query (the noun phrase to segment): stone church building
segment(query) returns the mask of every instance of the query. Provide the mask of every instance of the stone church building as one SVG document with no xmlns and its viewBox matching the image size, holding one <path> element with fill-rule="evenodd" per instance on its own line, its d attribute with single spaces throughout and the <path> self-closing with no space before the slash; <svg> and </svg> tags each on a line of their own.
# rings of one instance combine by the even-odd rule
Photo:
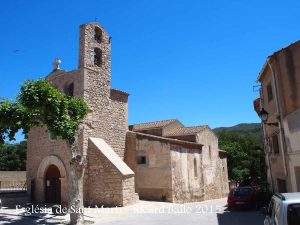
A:
<svg viewBox="0 0 300 225">
<path fill-rule="evenodd" d="M 66 71 L 59 68 L 59 61 L 54 62 L 54 70 L 45 78 L 59 89 L 69 95 L 82 97 L 88 104 L 89 112 L 84 121 L 84 127 L 79 136 L 81 151 L 88 157 L 83 189 L 85 205 L 124 206 L 135 202 L 139 199 L 160 200 L 174 202 L 180 202 L 199 201 L 207 199 L 223 197 L 228 193 L 228 182 L 226 153 L 218 149 L 218 139 L 208 126 L 186 127 L 177 120 L 168 120 L 145 123 L 128 126 L 128 93 L 111 88 L 111 39 L 106 31 L 97 23 L 89 23 L 80 26 L 79 60 L 78 70 Z M 37 127 L 30 130 L 28 139 L 27 162 L 27 177 L 28 191 L 33 201 L 39 202 L 68 204 L 68 184 L 70 152 L 67 145 L 64 141 L 50 139 L 49 134 L 45 128 Z"/>
</svg>

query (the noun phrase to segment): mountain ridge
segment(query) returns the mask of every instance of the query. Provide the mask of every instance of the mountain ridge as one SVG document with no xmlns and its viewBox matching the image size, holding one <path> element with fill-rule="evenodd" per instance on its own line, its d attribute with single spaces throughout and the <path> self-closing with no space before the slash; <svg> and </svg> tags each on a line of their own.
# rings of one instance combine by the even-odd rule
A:
<svg viewBox="0 0 300 225">
<path fill-rule="evenodd" d="M 263 135 L 261 125 L 260 123 L 242 123 L 229 127 L 218 127 L 213 129 L 213 130 L 220 138 L 220 134 L 224 132 L 227 132 L 232 133 L 239 136 L 250 136 L 254 137 L 262 146 L 263 141 L 262 137 Z"/>
<path fill-rule="evenodd" d="M 240 123 L 232 126 L 226 127 L 217 127 L 213 129 L 213 130 L 217 132 L 222 130 L 233 131 L 238 131 L 240 130 L 247 131 L 255 129 L 261 129 L 261 124 L 259 123 Z"/>
</svg>

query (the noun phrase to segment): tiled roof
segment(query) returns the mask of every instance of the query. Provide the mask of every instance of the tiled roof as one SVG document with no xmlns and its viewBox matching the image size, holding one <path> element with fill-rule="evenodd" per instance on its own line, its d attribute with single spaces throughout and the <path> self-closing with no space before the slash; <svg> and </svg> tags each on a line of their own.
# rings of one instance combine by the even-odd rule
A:
<svg viewBox="0 0 300 225">
<path fill-rule="evenodd" d="M 109 90 L 113 93 L 116 93 L 124 95 L 128 95 L 126 96 L 130 95 L 128 93 L 117 89 L 111 88 L 111 90 Z"/>
<path fill-rule="evenodd" d="M 175 129 L 170 131 L 170 132 L 164 134 L 164 136 L 169 136 L 167 137 L 175 136 L 194 135 L 203 131 L 203 130 L 208 128 L 207 124 L 202 126 L 185 127 L 177 128 Z"/>
<path fill-rule="evenodd" d="M 178 120 L 176 119 L 168 119 L 170 120 L 165 120 L 150 122 L 137 124 L 131 125 L 133 131 L 143 130 L 145 129 L 160 128 L 164 127 Z"/>
<path fill-rule="evenodd" d="M 162 142 L 166 142 L 172 144 L 177 144 L 186 147 L 190 148 L 199 149 L 201 150 L 203 145 L 198 143 L 185 141 L 181 140 L 164 137 L 157 136 L 153 135 L 136 132 L 131 131 L 127 131 L 127 134 L 131 134 L 136 136 L 137 138 L 141 137 L 142 138 L 146 138 L 152 140 L 157 140 Z"/>
</svg>

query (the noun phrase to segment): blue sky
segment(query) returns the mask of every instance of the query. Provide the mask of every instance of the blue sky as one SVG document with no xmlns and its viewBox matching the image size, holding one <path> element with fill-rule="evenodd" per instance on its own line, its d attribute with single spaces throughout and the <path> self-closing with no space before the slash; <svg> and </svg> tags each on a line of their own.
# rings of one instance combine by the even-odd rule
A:
<svg viewBox="0 0 300 225">
<path fill-rule="evenodd" d="M 133 123 L 171 118 L 178 118 L 186 125 L 208 124 L 212 127 L 229 126 L 244 122 L 259 122 L 258 118 L 253 110 L 252 101 L 259 94 L 252 91 L 258 74 L 267 56 L 276 50 L 295 41 L 300 38 L 300 1 L 227 1 L 196 1 L 136 0 L 118 1 L 114 0 L 74 1 L 24 1 L 16 0 L 12 1 L 0 1 L 0 23 L 1 27 L 0 44 L 0 97 L 14 98 L 18 92 L 20 84 L 27 79 L 34 79 L 46 76 L 51 70 L 51 63 L 56 56 L 62 59 L 62 69 L 71 70 L 77 67 L 78 57 L 78 29 L 79 25 L 96 19 L 105 27 L 112 37 L 112 83 L 114 88 L 121 89 L 130 93 L 129 106 L 129 122 Z"/>
</svg>

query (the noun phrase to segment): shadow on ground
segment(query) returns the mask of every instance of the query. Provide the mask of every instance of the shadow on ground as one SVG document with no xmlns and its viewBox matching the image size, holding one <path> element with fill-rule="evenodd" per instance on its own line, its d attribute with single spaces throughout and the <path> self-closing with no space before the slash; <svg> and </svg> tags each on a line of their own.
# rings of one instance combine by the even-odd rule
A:
<svg viewBox="0 0 300 225">
<path fill-rule="evenodd" d="M 253 211 L 245 210 L 234 210 L 228 211 L 230 210 L 226 210 L 221 213 L 217 213 L 218 225 L 263 225 L 264 216 L 256 211 L 252 210 Z"/>
<path fill-rule="evenodd" d="M 44 211 L 34 211 L 34 212 L 30 214 L 26 213 L 26 211 L 30 212 L 32 206 L 34 207 L 35 205 L 28 205 L 24 204 L 26 205 L 6 205 L 5 207 L 1 208 L 0 209 L 0 225 L 29 225 L 42 224 L 66 224 L 66 220 L 62 218 Z M 48 211 L 52 209 L 50 208 L 49 207 Z"/>
<path fill-rule="evenodd" d="M 53 218 L 56 216 L 50 217 L 48 215 L 46 219 L 46 217 L 42 215 L 36 216 L 32 216 L 18 215 L 18 216 L 11 214 L 0 213 L 0 224 L 3 225 L 9 224 L 10 225 L 24 225 L 47 224 L 66 224 L 65 220 L 61 219 Z"/>
</svg>

